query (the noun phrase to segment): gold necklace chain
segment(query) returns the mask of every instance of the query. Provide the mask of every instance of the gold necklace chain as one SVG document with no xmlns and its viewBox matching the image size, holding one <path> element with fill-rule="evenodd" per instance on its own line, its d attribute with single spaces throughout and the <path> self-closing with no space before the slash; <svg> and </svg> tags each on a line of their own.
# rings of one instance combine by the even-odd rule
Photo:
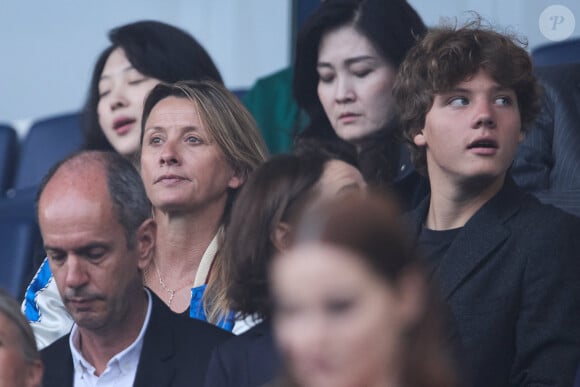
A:
<svg viewBox="0 0 580 387">
<path fill-rule="evenodd" d="M 155 266 L 157 276 L 159 283 L 161 286 L 168 294 L 169 295 L 168 306 L 172 306 L 171 305 L 175 295 L 176 290 L 173 290 L 168 287 L 165 283 L 162 278 L 158 267 L 154 260 L 152 260 L 151 264 L 147 266 L 143 274 L 143 282 L 146 287 L 148 282 L 147 278 L 150 271 L 151 265 Z"/>
<path fill-rule="evenodd" d="M 172 289 L 171 289 L 166 285 L 161 276 L 158 266 L 155 262 L 154 259 L 152 263 L 156 266 L 155 267 L 159 282 L 161 286 L 169 295 L 168 307 L 172 305 L 171 304 L 174 298 L 176 290 Z"/>
<path fill-rule="evenodd" d="M 179 291 L 189 285 L 185 285 L 178 289 L 173 289 L 169 288 L 165 282 L 162 277 L 158 266 L 155 261 L 156 260 L 152 260 L 151 264 L 155 266 L 157 276 L 159 283 L 161 286 L 168 294 L 169 295 L 168 306 L 171 306 L 173 300 L 176 292 Z M 150 264 L 146 269 L 144 273 L 144 284 L 147 285 L 147 278 L 150 268 Z"/>
</svg>

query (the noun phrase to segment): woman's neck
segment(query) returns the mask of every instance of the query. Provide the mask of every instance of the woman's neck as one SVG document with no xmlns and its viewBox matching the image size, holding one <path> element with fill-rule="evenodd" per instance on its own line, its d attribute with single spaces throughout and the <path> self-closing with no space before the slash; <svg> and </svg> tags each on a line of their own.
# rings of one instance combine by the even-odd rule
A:
<svg viewBox="0 0 580 387">
<path fill-rule="evenodd" d="M 223 206 L 213 212 L 209 206 L 203 211 L 177 214 L 158 211 L 154 213 L 157 223 L 157 241 L 154 259 L 149 267 L 144 272 L 144 283 L 154 292 L 175 312 L 182 313 L 189 307 L 191 299 L 191 289 L 198 282 L 204 283 L 211 263 L 206 261 L 202 264 L 208 248 L 219 229 L 223 213 Z M 212 255 L 209 259 L 213 259 Z"/>
<path fill-rule="evenodd" d="M 223 208 L 219 211 L 200 211 L 183 214 L 165 213 L 158 211 L 154 212 L 157 223 L 157 232 L 155 261 L 162 273 L 184 273 L 195 274 L 202 258 L 207 248 L 219 229 L 223 214 Z"/>
</svg>

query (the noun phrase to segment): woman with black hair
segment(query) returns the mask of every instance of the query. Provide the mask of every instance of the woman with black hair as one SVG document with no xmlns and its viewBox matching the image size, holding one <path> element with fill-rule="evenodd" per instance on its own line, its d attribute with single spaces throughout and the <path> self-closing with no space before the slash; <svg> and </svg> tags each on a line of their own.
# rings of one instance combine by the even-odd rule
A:
<svg viewBox="0 0 580 387">
<path fill-rule="evenodd" d="M 141 21 L 114 28 L 109 34 L 110 46 L 101 53 L 94 68 L 87 99 L 83 112 L 84 149 L 112 150 L 132 158 L 139 148 L 140 123 L 144 100 L 149 91 L 160 82 L 172 83 L 182 80 L 197 80 L 208 79 L 222 83 L 220 74 L 208 53 L 190 34 L 176 27 L 157 21 Z"/>
<path fill-rule="evenodd" d="M 424 197 L 428 190 L 428 184 L 412 167 L 406 148 L 401 144 L 398 125 L 398 117 L 391 92 L 396 72 L 406 53 L 426 31 L 426 27 L 414 9 L 404 0 L 328 0 L 323 2 L 305 24 L 298 36 L 294 71 L 293 92 L 298 105 L 309 114 L 310 123 L 297 137 L 302 138 L 321 138 L 348 142 L 356 147 L 362 173 L 370 184 L 392 187 L 405 207 L 410 209 Z"/>
</svg>

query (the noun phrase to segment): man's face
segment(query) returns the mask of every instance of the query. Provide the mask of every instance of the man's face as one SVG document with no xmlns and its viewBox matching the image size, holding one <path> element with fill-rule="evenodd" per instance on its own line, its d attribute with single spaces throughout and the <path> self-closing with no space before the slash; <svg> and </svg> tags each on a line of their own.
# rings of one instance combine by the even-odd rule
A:
<svg viewBox="0 0 580 387">
<path fill-rule="evenodd" d="M 460 83 L 450 91 L 435 95 L 432 107 L 426 116 L 424 128 L 414 138 L 415 145 L 426 147 L 427 165 L 431 185 L 459 186 L 463 184 L 482 183 L 488 184 L 502 183 L 506 172 L 513 160 L 517 146 L 523 137 L 521 130 L 521 121 L 516 94 L 512 89 L 501 87 L 484 70 L 480 70 L 471 78 Z"/>
<path fill-rule="evenodd" d="M 142 291 L 142 283 L 141 270 L 145 263 L 142 252 L 143 244 L 139 239 L 139 230 L 133 248 L 128 248 L 125 230 L 114 215 L 107 190 L 106 180 L 101 176 L 97 176 L 94 180 L 75 185 L 74 179 L 53 178 L 46 187 L 39 202 L 39 221 L 51 270 L 67 310 L 80 327 L 95 331 L 110 329 L 125 319 L 135 295 Z"/>
</svg>

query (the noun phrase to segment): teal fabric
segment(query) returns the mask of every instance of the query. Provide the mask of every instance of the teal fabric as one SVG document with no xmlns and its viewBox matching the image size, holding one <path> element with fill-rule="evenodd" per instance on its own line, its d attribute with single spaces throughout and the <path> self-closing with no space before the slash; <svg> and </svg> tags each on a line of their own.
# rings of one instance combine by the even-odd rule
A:
<svg viewBox="0 0 580 387">
<path fill-rule="evenodd" d="M 271 154 L 288 152 L 292 149 L 293 135 L 307 124 L 306 114 L 301 113 L 292 96 L 292 82 L 293 74 L 291 66 L 268 76 L 258 79 L 251 89 L 245 95 L 242 100 L 244 104 L 254 117 Z"/>
</svg>

